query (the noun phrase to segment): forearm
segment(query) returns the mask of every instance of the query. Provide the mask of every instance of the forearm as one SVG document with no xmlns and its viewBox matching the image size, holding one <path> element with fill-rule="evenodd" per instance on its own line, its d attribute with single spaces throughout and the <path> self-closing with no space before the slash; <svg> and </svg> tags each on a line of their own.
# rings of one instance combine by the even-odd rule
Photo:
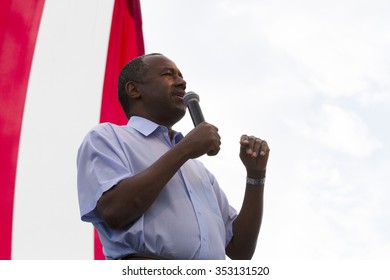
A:
<svg viewBox="0 0 390 280">
<path fill-rule="evenodd" d="M 103 194 L 98 203 L 97 210 L 105 222 L 112 228 L 121 228 L 129 225 L 141 216 L 150 206 L 167 183 L 188 159 L 185 149 L 181 148 L 179 144 L 170 150 L 144 171 L 131 177 L 124 179 L 115 186 Z"/>
<path fill-rule="evenodd" d="M 239 214 L 233 224 L 233 235 L 232 239 L 226 248 L 226 254 L 232 259 L 251 259 L 256 248 L 257 240 L 261 225 L 263 212 L 264 182 L 255 182 L 256 185 L 251 185 L 247 183 L 245 193 L 243 204 Z M 266 169 L 270 150 L 267 142 L 259 138 L 252 136 L 242 135 L 240 141 L 240 158 L 244 165 L 247 171 L 247 177 L 255 179 L 264 179 L 266 174 Z"/>
<path fill-rule="evenodd" d="M 257 240 L 262 221 L 263 209 L 264 185 L 257 186 L 249 185 L 247 184 L 242 207 L 238 215 L 233 224 L 233 237 L 226 249 L 227 255 L 232 259 L 251 259 L 256 248 Z"/>
</svg>

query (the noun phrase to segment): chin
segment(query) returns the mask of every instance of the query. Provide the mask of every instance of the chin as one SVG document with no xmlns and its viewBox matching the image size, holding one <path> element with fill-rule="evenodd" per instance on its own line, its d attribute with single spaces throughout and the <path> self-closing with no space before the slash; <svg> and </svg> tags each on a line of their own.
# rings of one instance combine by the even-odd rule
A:
<svg viewBox="0 0 390 280">
<path fill-rule="evenodd" d="M 176 123 L 180 121 L 185 115 L 186 114 L 186 110 L 184 109 L 185 110 L 178 111 L 174 118 L 175 120 L 174 124 L 175 123 Z"/>
</svg>

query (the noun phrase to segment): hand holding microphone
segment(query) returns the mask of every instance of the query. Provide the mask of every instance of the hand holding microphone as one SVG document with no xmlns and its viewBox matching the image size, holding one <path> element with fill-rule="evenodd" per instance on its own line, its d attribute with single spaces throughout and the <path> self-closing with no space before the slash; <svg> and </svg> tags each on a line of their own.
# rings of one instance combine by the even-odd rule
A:
<svg viewBox="0 0 390 280">
<path fill-rule="evenodd" d="M 194 151 L 192 158 L 198 157 L 206 153 L 208 156 L 213 156 L 219 153 L 221 143 L 219 134 L 218 133 L 218 128 L 206 122 L 205 121 L 204 117 L 199 104 L 199 97 L 195 92 L 190 91 L 185 94 L 183 101 L 189 110 L 195 129 L 189 132 L 185 138 L 185 139 L 190 142 L 190 146 Z"/>
</svg>

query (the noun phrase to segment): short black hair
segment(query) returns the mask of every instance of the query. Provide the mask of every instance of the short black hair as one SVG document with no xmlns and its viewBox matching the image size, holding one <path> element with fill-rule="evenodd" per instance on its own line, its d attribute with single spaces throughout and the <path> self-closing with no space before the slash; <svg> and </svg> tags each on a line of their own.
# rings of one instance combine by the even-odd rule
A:
<svg viewBox="0 0 390 280">
<path fill-rule="evenodd" d="M 151 53 L 145 55 L 139 56 L 129 61 L 122 69 L 119 76 L 118 81 L 118 98 L 121 105 L 128 119 L 130 118 L 129 105 L 129 97 L 127 96 L 126 87 L 127 82 L 131 81 L 138 82 L 144 82 L 144 78 L 149 68 L 143 61 L 144 58 L 148 56 L 163 55 L 159 53 Z"/>
</svg>

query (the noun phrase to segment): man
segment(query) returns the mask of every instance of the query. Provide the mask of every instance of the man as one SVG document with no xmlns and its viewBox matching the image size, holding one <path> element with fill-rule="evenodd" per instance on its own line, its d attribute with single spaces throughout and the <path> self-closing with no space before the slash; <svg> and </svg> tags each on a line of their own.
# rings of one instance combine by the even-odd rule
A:
<svg viewBox="0 0 390 280">
<path fill-rule="evenodd" d="M 88 133 L 79 149 L 77 161 L 78 173 L 78 193 L 82 220 L 93 223 L 98 232 L 103 245 L 103 250 L 107 259 L 225 259 L 226 255 L 232 259 L 251 259 L 255 250 L 262 218 L 264 181 L 269 152 L 269 148 L 266 142 L 256 137 L 243 135 L 240 140 L 240 157 L 247 171 L 247 181 L 243 204 L 239 214 L 230 206 L 226 197 L 214 177 L 196 158 L 206 154 L 213 156 L 219 152 L 221 141 L 216 127 L 204 121 L 184 136 L 171 128 L 186 114 L 186 107 L 183 103 L 186 83 L 179 69 L 171 60 L 160 54 L 150 54 L 133 59 L 122 69 L 118 84 L 119 99 L 129 120 L 125 127 L 107 123 L 98 125 Z"/>
</svg>

